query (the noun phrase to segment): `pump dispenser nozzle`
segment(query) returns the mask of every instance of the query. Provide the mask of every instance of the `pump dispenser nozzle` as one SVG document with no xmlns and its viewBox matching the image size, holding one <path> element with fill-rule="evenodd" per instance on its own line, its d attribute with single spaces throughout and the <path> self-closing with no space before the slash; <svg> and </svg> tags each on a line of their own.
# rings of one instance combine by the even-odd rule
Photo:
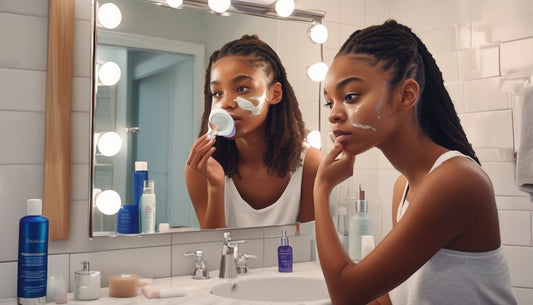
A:
<svg viewBox="0 0 533 305">
<path fill-rule="evenodd" d="M 288 246 L 289 244 L 289 240 L 287 236 L 286 230 L 284 230 L 283 229 L 282 234 L 280 241 L 280 245 L 283 246 Z"/>
</svg>

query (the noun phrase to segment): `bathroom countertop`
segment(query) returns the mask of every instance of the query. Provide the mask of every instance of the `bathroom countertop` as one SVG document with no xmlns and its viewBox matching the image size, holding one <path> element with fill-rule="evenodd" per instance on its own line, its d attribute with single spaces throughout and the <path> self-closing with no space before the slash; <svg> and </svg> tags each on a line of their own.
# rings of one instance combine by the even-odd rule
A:
<svg viewBox="0 0 533 305">
<path fill-rule="evenodd" d="M 240 305 L 255 304 L 269 304 L 269 302 L 246 301 L 229 299 L 214 295 L 209 293 L 209 288 L 214 284 L 224 281 L 232 280 L 234 279 L 222 279 L 218 278 L 218 269 L 210 272 L 210 279 L 202 280 L 193 280 L 190 275 L 167 278 L 155 279 L 153 285 L 162 289 L 169 288 L 178 288 L 186 291 L 185 297 L 178 297 L 158 299 L 149 299 L 144 296 L 139 288 L 138 296 L 127 298 L 114 298 L 109 296 L 107 287 L 102 288 L 100 299 L 89 301 L 81 301 L 73 299 L 73 294 L 69 293 L 67 297 L 67 304 L 88 305 L 88 304 L 109 305 L 127 305 L 145 304 L 172 305 L 176 304 L 185 305 L 223 305 L 236 304 Z M 272 267 L 252 269 L 249 275 L 239 276 L 236 279 L 247 277 L 257 277 L 268 276 L 274 274 L 277 276 L 298 276 L 324 278 L 319 265 L 317 262 L 294 263 L 293 273 L 279 273 L 277 267 Z M 0 305 L 17 305 L 16 298 L 9 298 L 7 299 L 0 299 Z M 308 304 L 314 304 L 317 302 L 311 302 Z"/>
</svg>

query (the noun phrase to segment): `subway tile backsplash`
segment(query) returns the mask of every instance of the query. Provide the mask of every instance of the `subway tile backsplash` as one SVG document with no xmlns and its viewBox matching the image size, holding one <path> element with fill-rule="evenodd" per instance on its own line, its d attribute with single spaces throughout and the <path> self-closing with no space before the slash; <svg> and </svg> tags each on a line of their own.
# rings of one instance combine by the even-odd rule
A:
<svg viewBox="0 0 533 305">
<path fill-rule="evenodd" d="M 339 47 L 353 31 L 366 25 L 381 23 L 390 17 L 411 27 L 426 43 L 440 67 L 448 90 L 470 140 L 479 151 L 483 167 L 493 181 L 499 213 L 502 240 L 510 266 L 513 288 L 520 304 L 533 304 L 533 270 L 529 261 L 533 255 L 533 204 L 526 193 L 519 191 L 514 183 L 513 128 L 520 113 L 514 105 L 523 86 L 531 81 L 533 72 L 533 2 L 526 0 L 454 0 L 450 1 L 428 0 L 341 0 L 325 1 L 313 0 L 300 2 L 301 8 L 327 11 L 325 22 L 331 35 L 324 48 L 324 62 L 330 64 Z M 44 134 L 46 95 L 48 0 L 1 0 L 0 5 L 0 39 L 3 43 L 0 55 L 0 136 L 2 143 L 0 153 L 0 221 L 0 240 L 4 246 L 0 248 L 0 298 L 16 296 L 16 255 L 18 218 L 24 215 L 26 199 L 42 197 L 43 188 Z M 144 237 L 89 238 L 88 200 L 89 144 L 88 138 L 91 102 L 91 1 L 75 0 L 73 104 L 72 201 L 70 207 L 70 240 L 50 242 L 50 272 L 71 282 L 74 270 L 79 270 L 82 260 L 90 260 L 95 268 L 102 269 L 104 284 L 110 274 L 121 272 L 136 272 L 143 276 L 157 277 L 190 274 L 194 267 L 194 257 L 183 257 L 183 252 L 200 249 L 205 251 L 209 270 L 218 269 L 223 230 L 178 233 Z M 391 209 L 392 187 L 399 174 L 377 149 L 358 157 L 354 178 L 339 188 L 335 200 L 342 201 L 347 188 L 362 182 L 367 189 L 378 242 L 391 228 Z M 248 263 L 253 268 L 276 265 L 276 253 L 281 228 L 231 230 L 234 239 L 245 239 L 240 252 L 259 256 Z M 321 111 L 323 130 L 328 130 L 327 111 L 320 105 L 318 87 L 302 75 L 288 75 L 297 87 L 305 86 L 312 89 L 297 92 L 303 106 L 314 110 L 303 112 L 307 127 L 317 126 L 316 112 Z M 294 261 L 307 261 L 314 258 L 313 223 L 300 226 L 300 236 L 296 236 L 295 226 L 286 226 L 295 254 Z M 305 69 L 305 62 L 311 61 L 304 48 L 297 50 L 290 45 L 296 43 L 318 49 L 304 37 L 283 33 L 283 40 L 273 42 L 283 58 L 297 55 L 298 60 L 287 64 L 293 69 Z M 328 150 L 332 143 L 324 142 L 324 150 Z M 295 30 L 305 30 L 306 26 L 300 24 Z"/>
</svg>

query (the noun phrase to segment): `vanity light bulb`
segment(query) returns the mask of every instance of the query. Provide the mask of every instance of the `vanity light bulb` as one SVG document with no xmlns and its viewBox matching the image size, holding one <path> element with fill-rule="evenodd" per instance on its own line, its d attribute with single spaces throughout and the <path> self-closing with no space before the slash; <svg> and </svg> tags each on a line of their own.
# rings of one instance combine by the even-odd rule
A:
<svg viewBox="0 0 533 305">
<path fill-rule="evenodd" d="M 217 13 L 223 13 L 227 11 L 231 4 L 231 1 L 229 0 L 208 0 L 208 5 L 210 9 Z"/>
<path fill-rule="evenodd" d="M 295 5 L 294 0 L 279 0 L 276 2 L 275 9 L 277 14 L 281 17 L 287 17 L 291 15 L 295 8 Z"/>
<path fill-rule="evenodd" d="M 309 31 L 309 35 L 311 39 L 314 43 L 322 44 L 323 43 L 327 40 L 328 36 L 328 31 L 326 26 L 322 24 L 317 24 L 313 26 L 312 26 Z"/>
<path fill-rule="evenodd" d="M 322 62 L 318 62 L 310 66 L 307 70 L 307 76 L 312 80 L 316 82 L 320 82 L 323 81 L 326 75 L 329 68 L 326 64 Z"/>
<path fill-rule="evenodd" d="M 183 0 L 166 0 L 166 2 L 170 7 L 174 8 L 178 8 L 183 5 Z"/>
<path fill-rule="evenodd" d="M 316 130 L 314 130 L 310 132 L 309 133 L 307 136 L 307 142 L 313 147 L 317 149 L 321 149 L 321 136 L 320 131 Z"/>
<path fill-rule="evenodd" d="M 116 191 L 112 190 L 106 190 L 96 196 L 95 204 L 99 211 L 106 215 L 112 215 L 116 214 L 119 210 L 121 206 L 121 200 L 120 196 Z"/>
<path fill-rule="evenodd" d="M 117 27 L 121 23 L 122 15 L 120 9 L 115 4 L 111 3 L 106 3 L 98 8 L 97 18 L 100 25 L 108 29 L 113 29 Z"/>
<path fill-rule="evenodd" d="M 110 61 L 105 63 L 101 65 L 98 71 L 98 77 L 103 84 L 107 86 L 112 86 L 116 84 L 117 84 L 121 77 L 121 70 L 119 66 L 115 63 Z"/>
<path fill-rule="evenodd" d="M 115 132 L 106 132 L 100 136 L 98 140 L 98 149 L 103 155 L 108 157 L 116 155 L 121 150 L 122 144 L 122 140 L 119 134 Z"/>
</svg>

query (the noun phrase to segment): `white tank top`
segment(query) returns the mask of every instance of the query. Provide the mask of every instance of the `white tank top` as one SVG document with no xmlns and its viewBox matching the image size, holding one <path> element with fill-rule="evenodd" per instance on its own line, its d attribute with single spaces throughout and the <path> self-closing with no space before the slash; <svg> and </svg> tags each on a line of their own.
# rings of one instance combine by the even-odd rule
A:
<svg viewBox="0 0 533 305">
<path fill-rule="evenodd" d="M 496 304 L 500 305 L 507 304 L 512 305 L 517 304 L 511 290 L 510 277 L 507 262 L 501 245 L 498 249 L 485 252 L 467 252 L 441 248 L 437 253 L 409 278 L 389 293 L 393 305 L 479 305 Z M 470 158 L 457 151 L 448 151 L 438 158 L 428 174 L 444 162 L 454 157 L 460 156 Z M 407 183 L 398 210 L 397 221 L 403 216 L 409 205 L 408 201 L 405 199 L 408 187 Z"/>
<path fill-rule="evenodd" d="M 225 181 L 225 218 L 227 227 L 246 227 L 267 226 L 293 224 L 297 223 L 298 219 L 300 206 L 303 165 L 305 161 L 305 154 L 310 146 L 304 142 L 301 158 L 301 165 L 291 174 L 289 183 L 282 194 L 276 202 L 262 209 L 255 209 L 248 204 L 241 196 L 234 183 L 232 178 L 226 176 Z"/>
</svg>

